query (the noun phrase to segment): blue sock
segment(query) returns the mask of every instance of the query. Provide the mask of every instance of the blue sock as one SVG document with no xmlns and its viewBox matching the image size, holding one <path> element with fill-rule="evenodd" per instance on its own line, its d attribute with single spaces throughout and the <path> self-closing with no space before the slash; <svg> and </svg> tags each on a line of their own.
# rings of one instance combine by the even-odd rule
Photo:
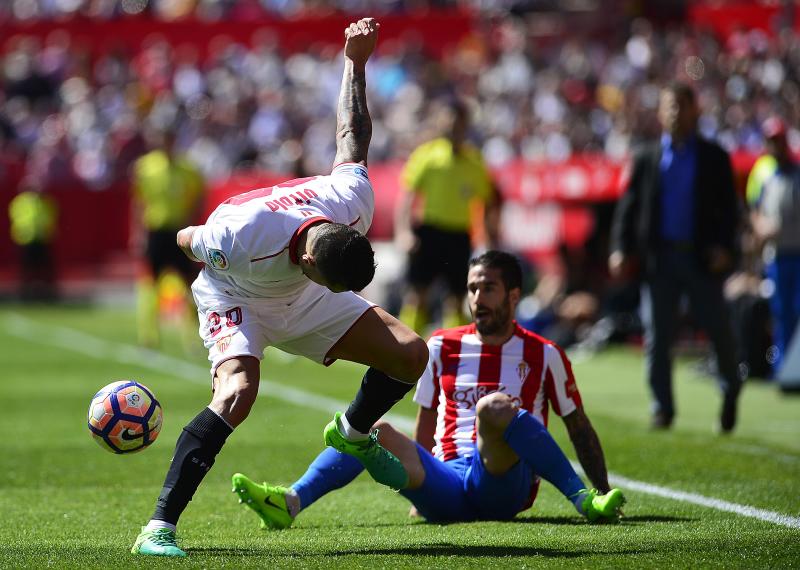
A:
<svg viewBox="0 0 800 570">
<path fill-rule="evenodd" d="M 302 510 L 329 492 L 345 486 L 357 477 L 365 469 L 358 460 L 351 456 L 340 452 L 331 447 L 326 447 L 310 465 L 302 477 L 290 487 L 299 495 Z"/>
<path fill-rule="evenodd" d="M 566 456 L 541 422 L 525 410 L 520 410 L 517 415 L 505 430 L 504 439 L 525 464 L 534 472 L 558 488 L 564 496 L 574 502 L 574 496 L 586 486 L 571 466 Z"/>
</svg>

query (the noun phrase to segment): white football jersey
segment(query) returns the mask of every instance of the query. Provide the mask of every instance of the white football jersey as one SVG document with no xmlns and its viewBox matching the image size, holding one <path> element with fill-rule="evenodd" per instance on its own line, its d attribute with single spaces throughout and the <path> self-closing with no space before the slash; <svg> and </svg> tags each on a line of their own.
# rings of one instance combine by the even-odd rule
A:
<svg viewBox="0 0 800 570">
<path fill-rule="evenodd" d="M 374 196 L 366 168 L 358 164 L 346 163 L 335 167 L 330 175 L 296 179 L 267 188 L 258 189 L 230 198 L 218 206 L 204 225 L 198 227 L 193 236 L 192 253 L 206 264 L 192 287 L 197 290 L 247 298 L 282 297 L 296 293 L 311 281 L 302 274 L 296 258 L 295 245 L 300 233 L 312 223 L 323 220 L 350 225 L 363 234 L 370 228 L 374 210 Z"/>
</svg>

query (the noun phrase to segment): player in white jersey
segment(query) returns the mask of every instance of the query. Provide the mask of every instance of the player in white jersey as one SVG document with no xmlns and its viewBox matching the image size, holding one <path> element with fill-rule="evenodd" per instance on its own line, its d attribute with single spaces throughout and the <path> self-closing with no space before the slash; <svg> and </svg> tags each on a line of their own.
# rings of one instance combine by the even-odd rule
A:
<svg viewBox="0 0 800 570">
<path fill-rule="evenodd" d="M 468 326 L 438 331 L 429 339 L 430 360 L 418 383 L 415 399 L 420 405 L 413 441 L 384 421 L 376 423 L 381 443 L 402 461 L 410 477 L 400 493 L 411 501 L 418 513 L 431 521 L 507 520 L 532 505 L 541 477 L 554 484 L 588 520 L 616 520 L 624 498 L 620 491 L 609 487 L 605 462 L 599 439 L 585 413 L 567 356 L 556 344 L 520 328 L 512 318 L 521 294 L 522 273 L 518 260 L 505 252 L 490 251 L 471 261 L 467 285 L 469 303 L 474 322 Z M 240 473 L 233 476 L 234 489 L 261 518 L 263 527 L 284 528 L 290 525 L 296 515 L 323 495 L 352 481 L 362 470 L 359 463 L 329 447 L 317 457 L 303 476 L 289 488 L 256 484 Z M 550 406 L 564 421 L 584 471 L 597 489 L 588 490 L 545 427 Z"/>
<path fill-rule="evenodd" d="M 355 294 L 371 281 L 375 272 L 374 253 L 364 234 L 370 226 L 375 204 L 367 171 L 367 153 L 372 131 L 366 101 L 365 65 L 376 44 L 379 24 L 369 17 L 352 24 L 345 30 L 344 72 L 337 113 L 337 153 L 331 175 L 300 179 L 243 194 L 220 204 L 204 225 L 185 228 L 177 234 L 178 245 L 190 258 L 205 264 L 192 288 L 200 319 L 200 334 L 210 354 L 213 397 L 210 404 L 187 425 L 180 436 L 152 518 L 137 538 L 131 552 L 150 555 L 186 556 L 175 542 L 176 523 L 229 435 L 248 415 L 257 396 L 263 350 L 269 345 L 327 364 L 341 358 L 369 366 L 355 399 L 344 414 L 337 413 L 324 431 L 324 443 L 350 455 L 379 482 L 398 489 L 407 485 L 408 475 L 400 460 L 379 444 L 371 426 L 411 389 L 427 363 L 427 344 L 397 319 Z"/>
</svg>

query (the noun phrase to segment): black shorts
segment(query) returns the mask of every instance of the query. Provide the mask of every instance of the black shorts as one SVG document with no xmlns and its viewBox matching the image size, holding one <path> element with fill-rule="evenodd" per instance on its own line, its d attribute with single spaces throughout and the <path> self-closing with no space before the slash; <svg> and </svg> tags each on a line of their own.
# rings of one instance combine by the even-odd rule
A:
<svg viewBox="0 0 800 570">
<path fill-rule="evenodd" d="M 146 257 L 152 275 L 156 278 L 165 270 L 169 268 L 178 272 L 189 284 L 197 277 L 200 267 L 197 263 L 191 261 L 178 246 L 176 240 L 177 230 L 157 230 L 149 232 L 147 236 Z"/>
<path fill-rule="evenodd" d="M 450 292 L 457 295 L 464 295 L 467 289 L 466 283 L 471 252 L 471 243 L 469 234 L 465 232 L 454 232 L 442 230 L 426 225 L 417 226 L 414 231 L 418 239 L 418 245 L 410 255 L 408 271 L 408 280 L 413 286 L 422 287 L 427 287 L 439 276 L 443 277 Z"/>
</svg>

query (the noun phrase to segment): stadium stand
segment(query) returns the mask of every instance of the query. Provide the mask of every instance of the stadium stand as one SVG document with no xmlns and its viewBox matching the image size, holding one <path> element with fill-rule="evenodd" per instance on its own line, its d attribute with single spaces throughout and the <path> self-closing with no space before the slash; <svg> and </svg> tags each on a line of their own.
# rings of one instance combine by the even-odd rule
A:
<svg viewBox="0 0 800 570">
<path fill-rule="evenodd" d="M 693 3 L 684 11 L 663 2 L 637 4 L 633 12 L 617 1 L 617 17 L 598 19 L 599 2 L 405 1 L 369 3 L 384 17 L 383 39 L 371 70 L 370 95 L 374 126 L 370 173 L 380 191 L 372 237 L 391 238 L 391 217 L 399 165 L 419 142 L 431 136 L 427 120 L 432 101 L 455 90 L 471 102 L 476 120 L 471 135 L 492 167 L 504 199 L 505 228 L 504 241 L 536 262 L 558 262 L 559 246 L 580 247 L 596 230 L 595 209 L 617 198 L 626 176 L 626 159 L 634 145 L 658 130 L 653 118 L 659 85 L 676 76 L 695 84 L 703 111 L 699 129 L 731 151 L 741 180 L 763 147 L 760 122 L 776 113 L 790 125 L 789 143 L 796 153 L 800 147 L 800 37 L 793 22 L 772 3 Z M 144 152 L 143 130 L 150 124 L 176 123 L 179 143 L 217 186 L 209 196 L 209 208 L 227 194 L 287 175 L 326 172 L 333 158 L 334 102 L 340 74 L 336 37 L 322 33 L 323 23 L 366 8 L 361 1 L 189 1 L 13 0 L 0 6 L 3 33 L 0 42 L 0 159 L 6 191 L 0 193 L 0 210 L 5 211 L 21 179 L 32 178 L 48 188 L 59 206 L 60 226 L 54 254 L 59 276 L 85 271 L 130 277 L 128 166 Z M 0 246 L 11 249 L 7 216 L 0 216 Z M 0 283 L 14 279 L 16 263 L 0 268 Z"/>
</svg>

